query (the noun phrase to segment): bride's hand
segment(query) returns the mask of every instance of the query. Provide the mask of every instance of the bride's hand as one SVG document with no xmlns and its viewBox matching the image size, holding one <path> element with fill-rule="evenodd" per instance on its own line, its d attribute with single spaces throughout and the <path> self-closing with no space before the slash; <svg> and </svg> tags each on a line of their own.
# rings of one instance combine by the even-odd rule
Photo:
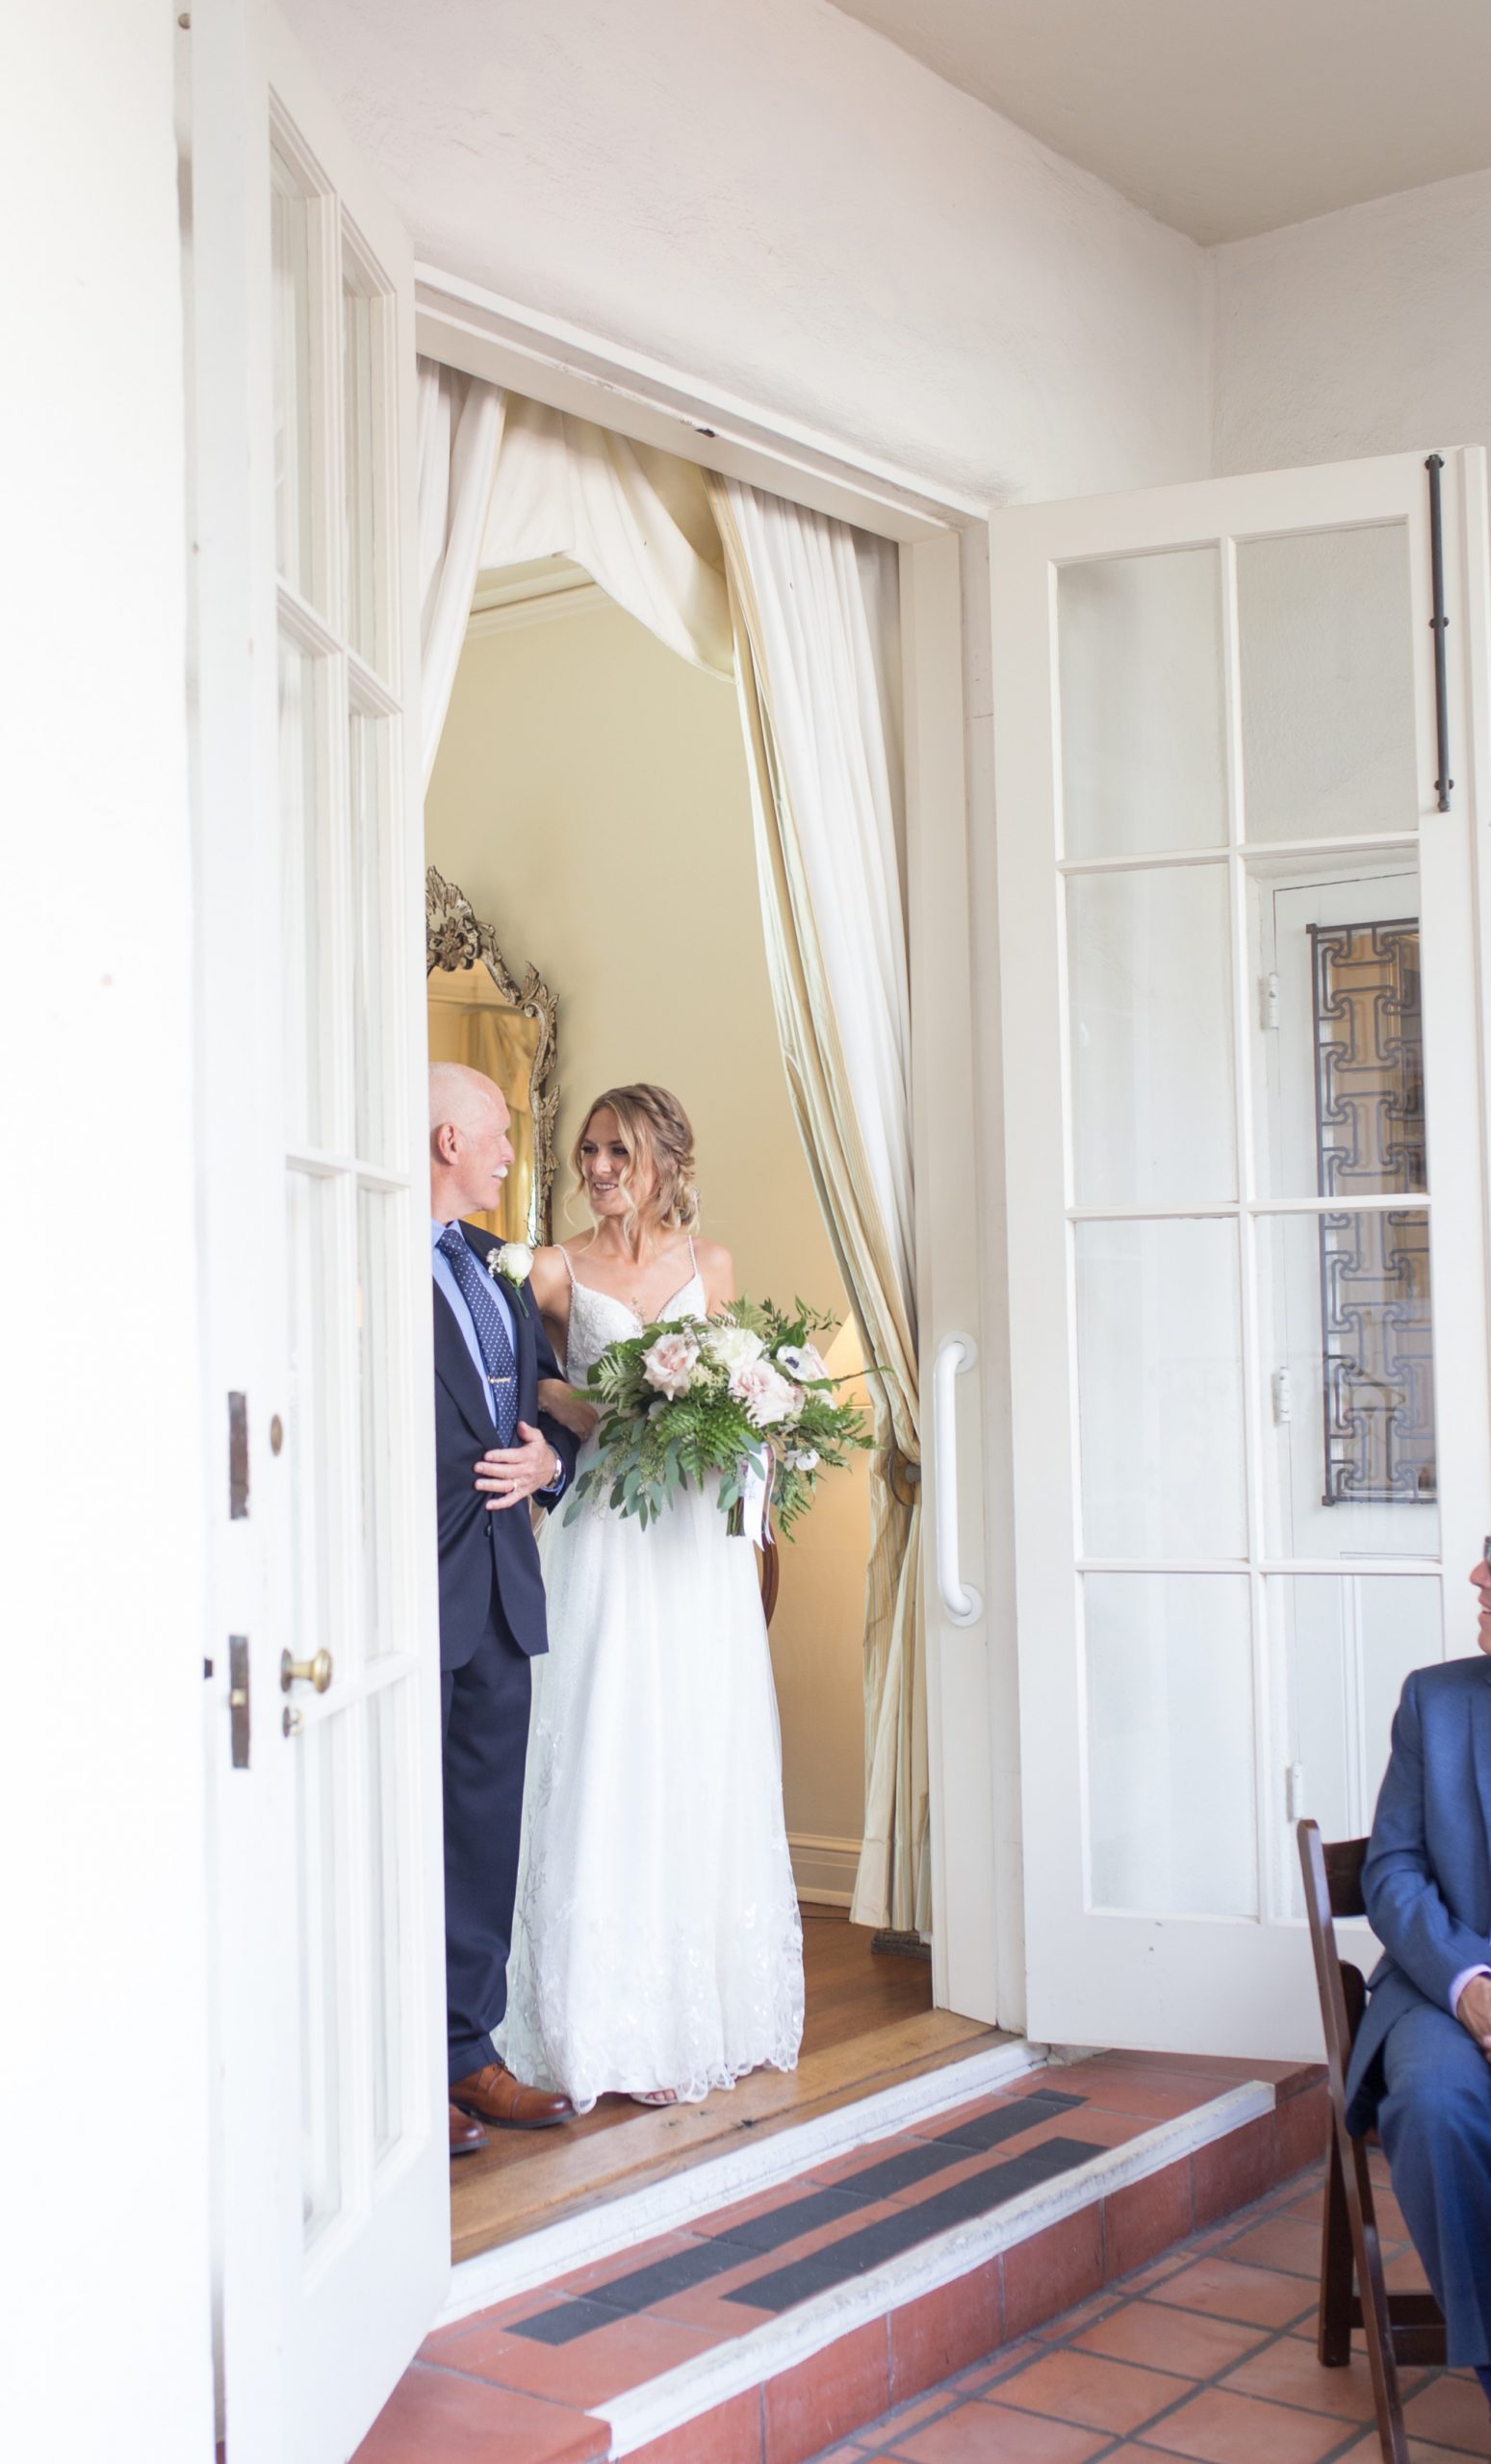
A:
<svg viewBox="0 0 1491 2464">
<path fill-rule="evenodd" d="M 596 1408 L 580 1392 L 562 1380 L 545 1379 L 538 1383 L 538 1402 L 540 1410 L 557 1421 L 581 1440 L 587 1439 L 597 1426 L 600 1415 Z"/>
</svg>

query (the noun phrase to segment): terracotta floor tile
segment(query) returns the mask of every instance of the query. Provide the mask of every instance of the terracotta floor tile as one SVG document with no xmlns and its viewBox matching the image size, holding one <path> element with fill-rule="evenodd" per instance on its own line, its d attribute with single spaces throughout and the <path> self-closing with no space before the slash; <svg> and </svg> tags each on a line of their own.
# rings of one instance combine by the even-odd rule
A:
<svg viewBox="0 0 1491 2464">
<path fill-rule="evenodd" d="M 1465 2451 L 1447 2447 L 1411 2437 L 1408 2442 L 1409 2464 L 1464 2464 Z M 1337 2459 L 1332 2459 L 1332 2464 L 1380 2464 L 1382 2447 L 1375 2427 L 1359 2442 L 1353 2445 Z M 1110 2464 L 1110 2459 L 1104 2458 L 1104 2464 Z"/>
<path fill-rule="evenodd" d="M 1312 2346 L 1285 2335 L 1228 2373 L 1221 2383 L 1229 2390 L 1332 2417 L 1344 2423 L 1372 2421 L 1375 2410 L 1369 2365 L 1365 2353 L 1355 2354 L 1346 2368 L 1324 2368 L 1319 2363 Z"/>
<path fill-rule="evenodd" d="M 1104 2262 L 1106 2277 L 1114 2281 L 1131 2274 L 1137 2267 L 1167 2251 L 1191 2232 L 1193 2221 L 1192 2165 L 1183 2157 L 1142 2179 L 1108 2193 L 1104 2198 Z"/>
<path fill-rule="evenodd" d="M 632 2452 L 631 2464 L 698 2464 L 707 2456 L 709 2464 L 760 2464 L 762 2452 L 761 2393 L 755 2387 Z M 524 2459 L 512 2458 L 509 2464 L 524 2464 Z M 428 2458 L 425 2464 L 438 2464 L 438 2459 Z"/>
<path fill-rule="evenodd" d="M 886 2412 L 888 2396 L 887 2335 L 882 2320 L 861 2327 L 768 2382 L 763 2390 L 764 2464 L 799 2464 Z"/>
<path fill-rule="evenodd" d="M 913 2151 L 923 2155 L 929 2143 L 953 2118 L 941 2116 L 929 2119 L 926 2129 L 921 2133 L 902 2132 L 849 2151 L 838 2157 L 825 2160 L 814 2168 L 810 2176 L 806 2177 L 813 2186 L 837 2187 L 847 2178 L 866 2171 L 877 2164 Z M 930 2182 L 940 2181 L 941 2171 L 928 2176 Z M 981 2113 L 986 2107 L 980 2106 L 971 2110 Z"/>
<path fill-rule="evenodd" d="M 1075 2340 L 1077 2347 L 1114 2358 L 1159 2366 L 1180 2376 L 1196 2379 L 1209 2378 L 1235 2366 L 1272 2331 L 1140 2299 L 1129 2302 L 1083 2330 Z"/>
<path fill-rule="evenodd" d="M 1101 2208 L 1095 2204 L 1080 2209 L 1003 2252 L 1004 2314 L 1006 2336 L 1019 2335 L 1098 2292 L 1103 2278 Z"/>
<path fill-rule="evenodd" d="M 1127 2290 L 1109 2287 L 1093 2298 L 1034 2326 L 1030 2332 L 1040 2340 L 1072 2341 L 1086 2329 L 1111 2314 L 1128 2298 Z"/>
<path fill-rule="evenodd" d="M 476 2324 L 442 2349 L 443 2368 L 495 2385 L 546 2397 L 583 2409 L 638 2385 L 710 2349 L 720 2338 L 650 2314 L 621 2319 L 567 2345 L 552 2346 L 514 2334 L 507 2326 Z"/>
<path fill-rule="evenodd" d="M 1107 2059 L 1074 2066 L 1070 2076 L 1072 2093 L 1080 2093 L 1090 2107 L 1143 2116 L 1148 2120 L 1163 2119 L 1193 2111 L 1226 2092 L 1226 2085 L 1198 2074 L 1188 2075 L 1174 2070 L 1128 2067 Z"/>
<path fill-rule="evenodd" d="M 353 2464 L 490 2464 L 493 2455 L 521 2456 L 524 2464 L 578 2464 L 608 2454 L 610 2441 L 606 2426 L 580 2413 L 416 2363 L 405 2374 L 353 2458 Z"/>
<path fill-rule="evenodd" d="M 884 2451 L 906 2464 L 1084 2464 L 1106 2450 L 1109 2434 L 1010 2410 L 998 2403 L 972 2402 L 905 2439 L 898 2439 Z"/>
<path fill-rule="evenodd" d="M 1446 2371 L 1404 2399 L 1404 2424 L 1410 2435 L 1484 2457 L 1491 2451 L 1491 2416 L 1478 2381 L 1470 2372 Z"/>
<path fill-rule="evenodd" d="M 1215 2388 L 1202 2390 L 1162 2422 L 1151 2424 L 1144 2431 L 1144 2444 L 1164 2452 L 1210 2464 L 1316 2464 L 1342 2442 L 1340 2422 L 1257 2400 Z"/>
<path fill-rule="evenodd" d="M 1188 2380 L 1158 2369 L 1141 2368 L 1070 2348 L 1045 2354 L 998 2388 L 999 2403 L 1113 2433 L 1129 2433 L 1191 2392 Z"/>
<path fill-rule="evenodd" d="M 1315 2218 L 1308 2220 L 1284 2216 L 1270 2218 L 1234 2236 L 1224 2244 L 1227 2257 L 1299 2275 L 1319 2283 L 1321 2242 L 1318 2209 Z"/>
<path fill-rule="evenodd" d="M 1216 2256 L 1204 2256 L 1154 2288 L 1153 2297 L 1164 2303 L 1259 2325 L 1285 2326 L 1315 2306 L 1310 2291 L 1299 2279 Z"/>
</svg>

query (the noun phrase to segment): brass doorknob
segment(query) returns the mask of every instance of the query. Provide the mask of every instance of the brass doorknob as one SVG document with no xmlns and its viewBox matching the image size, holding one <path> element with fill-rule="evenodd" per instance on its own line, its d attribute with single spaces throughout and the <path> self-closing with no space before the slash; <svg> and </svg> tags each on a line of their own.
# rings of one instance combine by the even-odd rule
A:
<svg viewBox="0 0 1491 2464">
<path fill-rule="evenodd" d="M 318 1694 L 324 1694 L 332 1681 L 333 1664 L 331 1654 L 322 1648 L 309 1661 L 296 1661 L 287 1649 L 282 1655 L 280 1666 L 281 1690 L 288 1693 L 293 1683 L 298 1681 L 310 1683 Z"/>
</svg>

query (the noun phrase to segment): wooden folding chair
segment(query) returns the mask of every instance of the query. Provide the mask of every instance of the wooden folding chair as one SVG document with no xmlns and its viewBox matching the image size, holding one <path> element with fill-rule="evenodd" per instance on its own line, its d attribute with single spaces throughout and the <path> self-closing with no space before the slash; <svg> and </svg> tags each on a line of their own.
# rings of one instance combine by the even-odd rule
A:
<svg viewBox="0 0 1491 2464">
<path fill-rule="evenodd" d="M 1345 2367 L 1350 2359 L 1352 2328 L 1361 2327 L 1369 2360 L 1382 2456 L 1391 2464 L 1409 2464 L 1398 2375 L 1398 2364 L 1444 2364 L 1447 2339 L 1442 2315 L 1431 2294 L 1387 2293 L 1365 2139 L 1348 2131 L 1345 2089 L 1350 2051 L 1367 1998 L 1361 1970 L 1340 1959 L 1333 1920 L 1366 1913 L 1360 1880 L 1368 1840 L 1324 1843 L 1313 1819 L 1297 1825 L 1303 1884 L 1324 2033 L 1332 2126 L 1323 2234 L 1317 2352 L 1323 2367 Z"/>
</svg>

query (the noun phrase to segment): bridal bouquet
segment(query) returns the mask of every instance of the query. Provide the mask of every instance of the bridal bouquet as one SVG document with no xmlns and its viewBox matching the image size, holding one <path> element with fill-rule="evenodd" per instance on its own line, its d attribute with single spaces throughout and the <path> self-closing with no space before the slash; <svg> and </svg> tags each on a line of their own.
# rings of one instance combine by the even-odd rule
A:
<svg viewBox="0 0 1491 2464">
<path fill-rule="evenodd" d="M 771 1303 L 740 1298 L 714 1317 L 656 1324 L 611 1344 L 588 1373 L 601 1412 L 598 1459 L 578 1479 L 565 1520 L 572 1520 L 590 1497 L 605 1494 L 613 1510 L 655 1523 L 681 1489 L 719 1475 L 719 1502 L 735 1533 L 743 1529 L 745 1489 L 754 1477 L 764 1482 L 778 1529 L 785 1536 L 811 1502 L 820 1471 L 844 1466 L 851 1451 L 873 1445 L 863 1414 L 852 1404 L 834 1401 L 834 1381 L 810 1338 L 834 1322 L 797 1299 L 790 1315 Z"/>
</svg>

